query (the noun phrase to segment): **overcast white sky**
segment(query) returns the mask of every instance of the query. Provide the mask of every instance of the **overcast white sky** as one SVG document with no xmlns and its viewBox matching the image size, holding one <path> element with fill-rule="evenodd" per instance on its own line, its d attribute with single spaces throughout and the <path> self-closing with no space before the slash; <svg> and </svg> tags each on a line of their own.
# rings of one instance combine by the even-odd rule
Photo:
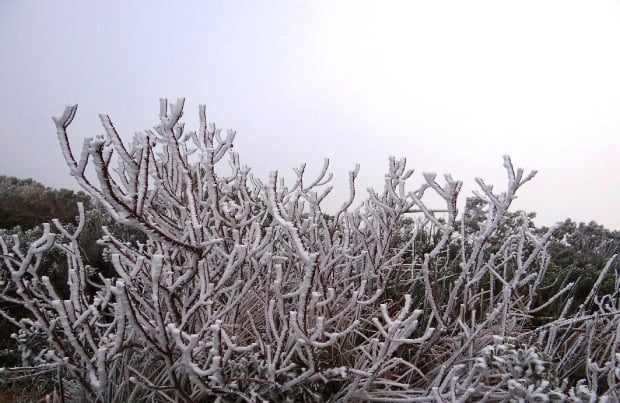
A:
<svg viewBox="0 0 620 403">
<path fill-rule="evenodd" d="M 76 188 L 62 159 L 51 118 L 71 103 L 79 103 L 77 120 L 70 129 L 77 148 L 85 137 L 102 133 L 96 113 L 106 112 L 127 137 L 157 123 L 159 97 L 188 98 L 185 120 L 190 128 L 197 128 L 197 104 L 207 104 L 208 118 L 220 127 L 237 129 L 236 148 L 244 162 L 263 178 L 272 169 L 292 179 L 292 168 L 305 161 L 317 172 L 324 158 L 330 158 L 339 200 L 345 198 L 347 172 L 360 162 L 359 190 L 372 186 L 381 189 L 389 155 L 408 158 L 408 164 L 419 172 L 449 173 L 465 182 L 463 197 L 473 190 L 476 175 L 498 186 L 505 184 L 501 155 L 509 153 L 515 165 L 540 171 L 535 180 L 523 189 L 514 207 L 538 213 L 538 224 L 548 225 L 569 217 L 580 222 L 594 220 L 612 229 L 620 229 L 620 180 L 618 159 L 620 148 L 620 1 L 456 1 L 452 2 L 228 1 L 43 1 L 3 0 L 0 4 L 0 174 L 33 178 L 49 186 Z"/>
</svg>

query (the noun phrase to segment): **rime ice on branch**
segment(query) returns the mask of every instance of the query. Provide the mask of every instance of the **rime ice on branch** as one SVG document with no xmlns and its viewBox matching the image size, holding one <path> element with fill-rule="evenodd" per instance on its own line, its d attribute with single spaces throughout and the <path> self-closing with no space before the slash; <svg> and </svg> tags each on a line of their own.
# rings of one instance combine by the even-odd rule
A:
<svg viewBox="0 0 620 403">
<path fill-rule="evenodd" d="M 93 400 L 137 399 L 193 401 L 216 396 L 226 400 L 405 401 L 488 399 L 535 399 L 544 396 L 562 396 L 576 399 L 595 394 L 598 380 L 604 378 L 610 394 L 618 392 L 618 329 L 617 298 L 592 315 L 582 309 L 575 318 L 563 317 L 532 331 L 532 316 L 570 293 L 569 285 L 548 302 L 537 297 L 549 262 L 545 249 L 552 231 L 538 238 L 523 217 L 520 226 L 500 232 L 510 205 L 520 187 L 534 176 L 514 169 L 508 156 L 503 159 L 509 182 L 500 194 L 479 178 L 480 196 L 489 204 L 485 222 L 476 231 L 468 232 L 456 204 L 462 184 L 447 174 L 441 182 L 432 174 L 424 174 L 422 186 L 410 190 L 411 171 L 404 160 L 390 159 L 383 192 L 370 191 L 360 207 L 353 207 L 358 166 L 349 176 L 350 196 L 333 216 L 324 211 L 321 204 L 331 190 L 328 160 L 316 178 L 307 178 L 304 165 L 294 170 L 295 178 L 289 185 L 274 171 L 265 182 L 252 176 L 232 148 L 235 132 L 225 134 L 207 121 L 204 105 L 199 108 L 199 131 L 187 132 L 181 122 L 183 99 L 171 105 L 162 99 L 158 127 L 135 135 L 130 144 L 124 142 L 107 115 L 100 115 L 105 135 L 84 140 L 79 157 L 74 152 L 67 132 L 78 107 L 70 106 L 55 121 L 62 152 L 71 173 L 82 187 L 119 222 L 144 232 L 148 241 L 129 245 L 106 228 L 102 242 L 109 252 L 115 275 L 110 278 L 91 274 L 80 257 L 79 240 L 85 217 L 80 207 L 80 224 L 73 233 L 54 221 L 58 238 L 47 224 L 42 238 L 25 249 L 1 239 L 3 270 L 7 271 L 1 299 L 25 305 L 32 318 L 13 318 L 7 310 L 0 313 L 21 329 L 22 340 L 35 333 L 49 334 L 49 343 L 37 349 L 22 342 L 25 366 L 5 369 L 12 374 L 63 367 Z M 69 264 L 69 298 L 61 299 L 48 279 L 37 274 L 42 253 L 56 245 L 66 252 Z M 549 367 L 559 360 L 566 377 L 575 369 L 574 352 L 587 357 L 587 380 L 578 385 L 562 385 L 547 375 Z M 408 238 L 398 237 L 409 214 L 419 217 Z M 427 205 L 429 192 L 440 198 L 441 208 Z M 222 175 L 217 167 L 228 163 L 230 174 Z M 582 339 L 570 340 L 570 332 L 582 331 Z M 599 334 L 600 346 L 592 344 L 594 328 Z M 90 164 L 96 179 L 85 174 Z"/>
</svg>

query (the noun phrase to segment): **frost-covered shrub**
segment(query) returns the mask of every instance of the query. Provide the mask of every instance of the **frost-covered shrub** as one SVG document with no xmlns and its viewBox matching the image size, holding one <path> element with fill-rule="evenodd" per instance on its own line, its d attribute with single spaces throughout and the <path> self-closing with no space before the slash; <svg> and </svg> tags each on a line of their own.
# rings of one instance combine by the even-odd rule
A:
<svg viewBox="0 0 620 403">
<path fill-rule="evenodd" d="M 19 341 L 37 333 L 47 334 L 47 344 L 32 352 L 38 359 L 27 367 L 4 368 L 5 375 L 62 368 L 69 381 L 78 381 L 87 399 L 105 401 L 167 400 L 196 401 L 218 398 L 227 401 L 407 401 L 489 399 L 552 399 L 599 394 L 613 399 L 618 394 L 618 298 L 600 299 L 595 291 L 587 302 L 598 304 L 598 314 L 580 308 L 573 318 L 561 313 L 557 320 L 532 329 L 532 316 L 568 295 L 572 284 L 541 304 L 537 299 L 549 260 L 545 250 L 553 229 L 540 237 L 533 232 L 528 217 L 522 217 L 514 228 L 504 226 L 507 211 L 519 188 L 534 176 L 514 169 L 508 156 L 503 161 L 509 179 L 505 190 L 499 193 L 480 179 L 476 180 L 487 209 L 484 221 L 468 231 L 456 207 L 461 184 L 448 175 L 440 182 L 434 174 L 423 174 L 423 184 L 412 190 L 405 160 L 390 159 L 383 192 L 370 191 L 361 206 L 353 207 L 357 169 L 350 173 L 350 196 L 337 211 L 324 212 L 321 204 L 331 189 L 327 162 L 317 178 L 306 178 L 304 165 L 294 171 L 294 180 L 287 183 L 274 171 L 266 182 L 254 177 L 232 149 L 234 131 L 225 135 L 207 122 L 204 107 L 200 107 L 200 130 L 188 133 L 180 122 L 184 103 L 182 99 L 170 107 L 162 100 L 159 127 L 136 135 L 130 144 L 124 143 L 107 116 L 100 115 L 106 134 L 85 140 L 79 159 L 73 152 L 66 131 L 77 109 L 69 106 L 56 121 L 62 152 L 75 179 L 121 225 L 145 234 L 130 243 L 105 228 L 101 243 L 107 248 L 114 273 L 107 277 L 83 263 L 78 237 L 86 220 L 81 206 L 79 226 L 69 229 L 54 221 L 62 241 L 44 224 L 42 236 L 17 258 L 10 257 L 10 245 L 2 241 L 3 300 L 23 304 L 31 316 L 19 319 L 4 311 L 4 316 L 21 329 Z M 66 252 L 68 263 L 68 297 L 61 297 L 47 276 L 40 275 L 42 254 L 55 247 Z M 445 205 L 432 209 L 426 202 L 431 192 Z M 419 236 L 427 240 L 422 254 L 416 247 Z M 91 165 L 97 181 L 86 174 Z M 404 221 L 414 213 L 417 221 Z M 403 232 L 403 223 L 414 227 Z M 85 291 L 94 284 L 96 293 Z"/>
</svg>

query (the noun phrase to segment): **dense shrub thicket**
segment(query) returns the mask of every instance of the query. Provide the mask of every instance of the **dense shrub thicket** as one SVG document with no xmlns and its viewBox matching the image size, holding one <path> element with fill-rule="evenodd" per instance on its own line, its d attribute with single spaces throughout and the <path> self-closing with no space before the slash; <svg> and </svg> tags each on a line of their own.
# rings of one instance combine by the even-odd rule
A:
<svg viewBox="0 0 620 403">
<path fill-rule="evenodd" d="M 471 401 L 571 401 L 620 399 L 620 319 L 618 307 L 617 235 L 593 224 L 578 227 L 569 221 L 550 229 L 535 229 L 531 215 L 508 210 L 519 188 L 532 178 L 504 158 L 508 184 L 501 193 L 478 178 L 479 192 L 467 202 L 463 213 L 456 210 L 461 184 L 448 175 L 441 180 L 432 174 L 423 174 L 423 184 L 413 189 L 405 160 L 390 159 L 383 192 L 370 191 L 361 205 L 354 207 L 356 169 L 350 173 L 350 195 L 337 212 L 325 212 L 321 204 L 331 189 L 327 162 L 316 179 L 305 176 L 305 164 L 294 170 L 294 180 L 287 182 L 274 172 L 266 182 L 252 176 L 232 148 L 235 132 L 224 135 L 206 120 L 204 106 L 199 109 L 200 125 L 198 132 L 186 132 L 182 123 L 183 99 L 172 105 L 161 102 L 160 125 L 124 143 L 107 116 L 100 115 L 106 135 L 85 140 L 79 159 L 74 153 L 66 132 L 77 110 L 70 106 L 56 121 L 62 152 L 73 175 L 114 227 L 104 225 L 100 242 L 110 263 L 108 271 L 86 262 L 81 238 L 96 221 L 80 203 L 78 223 L 64 226 L 56 219 L 25 241 L 18 236 L 0 238 L 2 316 L 16 329 L 15 340 L 20 357 L 0 373 L 7 383 L 25 375 L 52 373 L 57 397 L 91 401 Z M 48 255 L 58 250 L 66 257 L 66 287 L 49 275 Z M 439 208 L 426 204 L 431 193 L 443 203 Z M 580 288 L 584 277 L 591 277 L 587 292 Z M 91 163 L 96 182 L 84 174 Z M 19 314 L 9 306 L 21 306 Z"/>
</svg>

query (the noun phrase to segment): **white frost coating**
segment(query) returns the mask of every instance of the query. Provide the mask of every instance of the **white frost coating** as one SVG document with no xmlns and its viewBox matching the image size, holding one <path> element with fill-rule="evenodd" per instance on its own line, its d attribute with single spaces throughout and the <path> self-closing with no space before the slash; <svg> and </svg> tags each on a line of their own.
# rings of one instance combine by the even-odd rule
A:
<svg viewBox="0 0 620 403">
<path fill-rule="evenodd" d="M 84 142 L 79 159 L 74 156 L 67 131 L 77 109 L 70 106 L 55 122 L 63 156 L 77 182 L 119 222 L 145 234 L 138 245 L 105 228 L 102 242 L 111 258 L 112 278 L 99 276 L 82 261 L 78 236 L 86 219 L 81 207 L 77 231 L 53 221 L 64 242 L 45 225 L 42 237 L 22 246 L 17 236 L 0 240 L 0 263 L 9 270 L 0 275 L 0 296 L 7 306 L 20 303 L 30 314 L 21 321 L 2 312 L 16 327 L 25 369 L 49 370 L 57 366 L 77 380 L 90 400 L 123 399 L 190 401 L 208 396 L 223 401 L 297 400 L 301 395 L 324 401 L 429 401 L 477 401 L 612 400 L 620 389 L 618 299 L 598 294 L 602 279 L 575 316 L 566 304 L 558 318 L 536 328 L 531 318 L 559 303 L 574 290 L 571 284 L 563 287 L 557 295 L 540 300 L 548 263 L 546 252 L 554 229 L 543 235 L 534 233 L 526 216 L 513 228 L 505 225 L 510 205 L 521 185 L 533 178 L 503 159 L 509 183 L 502 191 L 477 179 L 485 209 L 476 229 L 465 227 L 467 214 L 457 210 L 461 181 L 426 173 L 417 189 L 411 187 L 412 172 L 404 159 L 390 158 L 382 192 L 370 189 L 366 200 L 352 208 L 359 165 L 349 175 L 349 195 L 334 216 L 321 205 L 331 191 L 328 160 L 316 177 L 307 179 L 305 164 L 295 169 L 290 184 L 274 172 L 266 182 L 254 177 L 232 149 L 235 132 L 224 135 L 206 120 L 206 107 L 199 107 L 199 131 L 188 134 L 181 122 L 184 100 L 171 104 L 161 100 L 159 127 L 137 134 L 133 142 L 125 143 L 107 115 L 100 116 L 106 133 Z M 68 297 L 56 290 L 54 281 L 42 271 L 45 252 L 56 246 L 68 256 Z M 585 379 L 564 387 L 548 374 L 576 368 L 583 357 Z M 42 339 L 46 345 L 37 351 L 26 341 Z M 608 396 L 596 396 L 604 378 Z M 604 270 L 612 276 L 613 261 Z"/>
</svg>

